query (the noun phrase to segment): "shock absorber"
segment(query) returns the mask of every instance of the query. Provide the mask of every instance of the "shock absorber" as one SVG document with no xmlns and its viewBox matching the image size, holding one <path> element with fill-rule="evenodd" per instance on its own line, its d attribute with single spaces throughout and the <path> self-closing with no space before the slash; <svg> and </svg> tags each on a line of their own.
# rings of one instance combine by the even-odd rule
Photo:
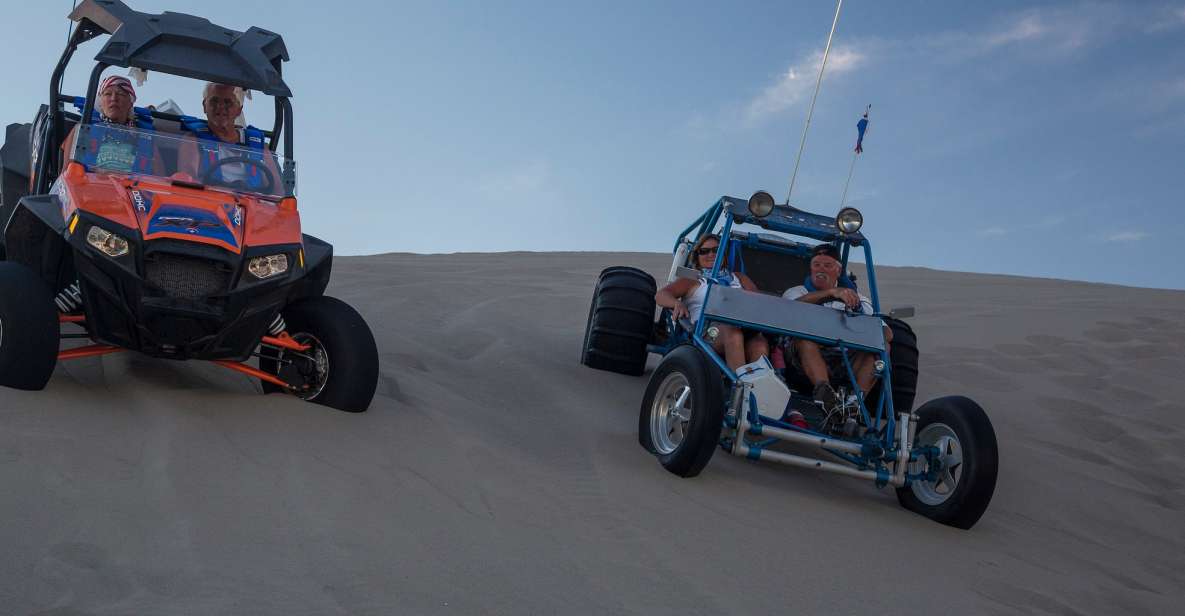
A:
<svg viewBox="0 0 1185 616">
<path fill-rule="evenodd" d="M 54 300 L 60 312 L 64 314 L 69 314 L 82 307 L 82 301 L 79 283 L 75 281 L 59 293 Z"/>
<path fill-rule="evenodd" d="M 286 330 L 286 324 L 281 314 L 277 312 L 277 314 L 272 322 L 269 326 L 268 331 L 271 336 L 278 336 Z"/>
</svg>

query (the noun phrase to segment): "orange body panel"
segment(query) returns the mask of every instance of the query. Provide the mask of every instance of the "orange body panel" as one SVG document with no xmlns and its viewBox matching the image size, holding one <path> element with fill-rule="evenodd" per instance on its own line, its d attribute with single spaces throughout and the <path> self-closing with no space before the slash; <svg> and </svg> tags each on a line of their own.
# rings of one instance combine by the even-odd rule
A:
<svg viewBox="0 0 1185 616">
<path fill-rule="evenodd" d="M 78 163 L 71 163 L 55 188 L 63 202 L 63 217 L 67 222 L 76 209 L 84 211 L 128 228 L 138 229 L 144 240 L 167 238 L 216 246 L 234 253 L 241 253 L 244 247 L 280 244 L 299 244 L 302 240 L 298 211 L 250 195 L 210 188 L 202 189 L 175 185 L 162 178 L 85 172 Z"/>
</svg>

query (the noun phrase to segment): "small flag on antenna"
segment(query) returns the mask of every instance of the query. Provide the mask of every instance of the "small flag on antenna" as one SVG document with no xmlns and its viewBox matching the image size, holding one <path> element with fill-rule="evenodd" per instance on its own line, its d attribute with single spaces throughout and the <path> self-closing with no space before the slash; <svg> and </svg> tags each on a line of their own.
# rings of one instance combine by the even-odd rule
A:
<svg viewBox="0 0 1185 616">
<path fill-rule="evenodd" d="M 855 148 L 855 153 L 859 154 L 863 152 L 862 142 L 869 122 L 868 117 L 871 105 L 869 105 L 864 114 L 861 120 L 859 120 L 857 124 L 858 132 L 858 137 Z"/>
</svg>

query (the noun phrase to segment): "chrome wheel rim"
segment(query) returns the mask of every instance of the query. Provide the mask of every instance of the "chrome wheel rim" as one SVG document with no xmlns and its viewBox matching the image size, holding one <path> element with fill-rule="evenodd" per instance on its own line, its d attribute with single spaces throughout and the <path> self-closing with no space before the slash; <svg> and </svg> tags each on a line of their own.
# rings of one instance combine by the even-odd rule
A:
<svg viewBox="0 0 1185 616">
<path fill-rule="evenodd" d="M 672 372 L 661 382 L 655 395 L 650 413 L 650 429 L 652 445 L 659 454 L 669 454 L 674 452 L 686 437 L 692 415 L 693 403 L 689 381 L 681 372 Z"/>
<path fill-rule="evenodd" d="M 328 354 L 320 340 L 311 334 L 300 332 L 291 335 L 292 340 L 311 347 L 306 351 L 281 350 L 277 359 L 280 363 L 278 367 L 282 377 L 290 383 L 304 381 L 305 388 L 300 389 L 289 389 L 291 393 L 305 400 L 312 400 L 322 393 L 328 381 L 330 370 Z M 287 370 L 294 370 L 296 374 L 289 372 Z M 299 361 L 301 367 L 296 367 Z M 299 381 L 293 379 L 298 376 Z"/>
<path fill-rule="evenodd" d="M 917 435 L 915 447 L 932 447 L 939 449 L 938 459 L 941 463 L 941 469 L 934 481 L 918 480 L 911 482 L 911 488 L 915 496 L 923 503 L 933 506 L 940 505 L 948 500 L 958 488 L 963 470 L 963 450 L 960 440 L 952 428 L 943 423 L 934 423 L 927 426 Z M 912 464 L 910 471 L 916 473 L 927 472 L 930 464 L 926 458 Z"/>
</svg>

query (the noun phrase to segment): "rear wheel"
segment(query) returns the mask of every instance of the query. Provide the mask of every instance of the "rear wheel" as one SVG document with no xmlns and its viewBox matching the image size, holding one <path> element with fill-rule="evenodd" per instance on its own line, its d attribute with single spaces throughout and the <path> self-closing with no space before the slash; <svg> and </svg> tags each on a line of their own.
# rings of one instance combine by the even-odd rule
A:
<svg viewBox="0 0 1185 616">
<path fill-rule="evenodd" d="M 984 513 L 994 492 L 998 468 L 998 449 L 993 427 L 982 407 L 967 397 L 950 396 L 929 401 L 917 410 L 918 420 L 914 451 L 932 447 L 934 456 L 922 458 L 908 466 L 911 474 L 928 473 L 928 477 L 896 490 L 899 501 L 905 508 L 947 525 L 963 529 L 970 529 Z"/>
<path fill-rule="evenodd" d="M 894 412 L 899 413 L 908 413 L 913 407 L 916 395 L 919 355 L 916 336 L 911 327 L 902 320 L 886 317 L 884 321 L 891 331 L 893 336 L 890 346 L 890 363 Z M 867 399 L 874 402 L 879 399 L 882 381 L 878 381 L 870 392 Z"/>
<path fill-rule="evenodd" d="M 650 342 L 654 326 L 656 282 L 652 276 L 635 267 L 609 267 L 601 273 L 592 298 L 581 355 L 581 363 L 597 369 L 637 376 L 643 374 L 648 354 L 647 346 Z"/>
<path fill-rule="evenodd" d="M 60 337 L 58 318 L 49 287 L 30 269 L 18 263 L 0 261 L 0 385 L 25 390 L 40 390 L 46 386 L 56 366 Z"/>
<path fill-rule="evenodd" d="M 376 345 L 371 331 L 361 316 L 350 305 L 331 297 L 321 296 L 301 300 L 285 308 L 282 313 L 289 334 L 296 342 L 309 345 L 309 350 L 302 352 L 264 347 L 261 352 L 260 369 L 276 375 L 297 387 L 293 394 L 305 400 L 349 412 L 362 412 L 367 410 L 377 387 L 379 362 Z M 264 393 L 269 393 L 286 390 L 262 380 Z"/>
<path fill-rule="evenodd" d="M 684 344 L 667 355 L 653 373 L 642 400 L 639 419 L 639 441 L 642 446 L 655 455 L 666 470 L 683 477 L 697 476 L 709 461 L 718 445 L 725 411 L 721 374 L 698 349 Z"/>
</svg>

